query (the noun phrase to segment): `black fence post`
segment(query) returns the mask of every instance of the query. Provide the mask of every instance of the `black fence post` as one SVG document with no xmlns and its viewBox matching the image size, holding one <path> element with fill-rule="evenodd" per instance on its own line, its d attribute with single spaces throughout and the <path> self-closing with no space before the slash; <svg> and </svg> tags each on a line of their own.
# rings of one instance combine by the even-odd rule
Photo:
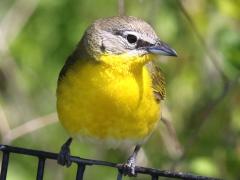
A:
<svg viewBox="0 0 240 180">
<path fill-rule="evenodd" d="M 9 152 L 3 152 L 3 155 L 1 169 L 0 180 L 6 180 L 8 168 L 9 158 Z"/>
<path fill-rule="evenodd" d="M 83 176 L 85 171 L 85 165 L 81 163 L 79 165 L 78 163 L 77 172 L 76 180 L 83 180 Z"/>
<path fill-rule="evenodd" d="M 45 158 L 43 158 L 39 157 L 38 164 L 37 176 L 36 180 L 43 180 L 44 169 L 45 165 Z"/>
<path fill-rule="evenodd" d="M 152 175 L 152 180 L 158 180 L 158 176 L 154 175 Z"/>
<path fill-rule="evenodd" d="M 123 173 L 122 175 L 122 173 L 119 169 L 118 171 L 117 180 L 122 180 Z"/>
</svg>

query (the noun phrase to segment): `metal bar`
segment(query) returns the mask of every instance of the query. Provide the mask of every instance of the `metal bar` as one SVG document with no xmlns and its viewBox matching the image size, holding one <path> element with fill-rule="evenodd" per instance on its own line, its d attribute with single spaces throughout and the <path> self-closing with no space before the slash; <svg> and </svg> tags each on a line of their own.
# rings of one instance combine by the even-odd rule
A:
<svg viewBox="0 0 240 180">
<path fill-rule="evenodd" d="M 36 180 L 43 180 L 44 169 L 45 165 L 45 158 L 39 158 L 38 165 L 37 175 Z"/>
<path fill-rule="evenodd" d="M 219 178 L 215 178 L 203 176 L 194 175 L 192 174 L 179 172 L 164 170 L 155 169 L 146 167 L 135 166 L 135 172 L 138 174 L 147 174 L 153 176 L 165 177 L 172 178 L 180 179 L 193 180 L 220 180 Z M 13 153 L 22 154 L 47 159 L 52 159 L 57 160 L 58 155 L 59 154 L 50 152 L 34 150 L 31 149 L 21 148 L 11 146 L 1 145 L 0 143 L 0 150 L 4 153 Z M 121 171 L 123 169 L 123 165 L 121 164 L 114 163 L 103 161 L 88 159 L 80 158 L 75 156 L 71 156 L 70 158 L 71 162 L 78 164 L 87 165 L 97 165 L 111 167 L 116 168 Z M 4 169 L 3 167 L 7 167 L 7 166 L 3 161 L 3 166 L 2 169 Z M 1 176 L 3 176 L 5 171 L 4 170 Z M 0 179 L 1 180 L 6 180 L 4 179 Z M 6 154 L 5 154 L 5 158 L 6 158 Z"/>
<path fill-rule="evenodd" d="M 122 180 L 122 177 L 123 175 L 119 169 L 118 172 L 117 180 Z"/>
<path fill-rule="evenodd" d="M 152 180 L 158 180 L 158 176 L 154 175 L 152 175 Z"/>
<path fill-rule="evenodd" d="M 77 173 L 76 180 L 83 180 L 84 173 L 85 169 L 85 165 L 83 164 L 78 164 Z"/>
<path fill-rule="evenodd" d="M 166 170 L 161 170 L 157 169 L 149 168 L 144 167 L 136 166 L 135 171 L 137 173 L 146 174 L 164 177 L 180 179 L 191 180 L 220 180 L 219 178 L 215 178 L 203 176 L 195 175 L 187 173 L 178 172 Z"/>
<path fill-rule="evenodd" d="M 3 152 L 2 162 L 1 169 L 0 180 L 6 180 L 8 168 L 9 158 L 9 152 Z"/>
</svg>

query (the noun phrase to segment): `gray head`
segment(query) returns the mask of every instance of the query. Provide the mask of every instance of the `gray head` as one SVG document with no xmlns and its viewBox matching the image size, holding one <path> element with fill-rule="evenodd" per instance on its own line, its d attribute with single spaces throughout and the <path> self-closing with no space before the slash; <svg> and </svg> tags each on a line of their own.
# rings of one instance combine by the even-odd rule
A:
<svg viewBox="0 0 240 180">
<path fill-rule="evenodd" d="M 166 55 L 171 56 L 176 56 L 176 52 L 172 49 L 165 43 L 160 40 L 153 29 L 149 24 L 142 20 L 135 17 L 122 16 L 122 17 L 117 16 L 108 18 L 96 20 L 86 31 L 81 42 L 84 47 L 89 55 L 96 57 L 104 53 L 113 54 L 122 54 L 126 53 L 139 55 L 143 55 L 149 53 Z"/>
</svg>

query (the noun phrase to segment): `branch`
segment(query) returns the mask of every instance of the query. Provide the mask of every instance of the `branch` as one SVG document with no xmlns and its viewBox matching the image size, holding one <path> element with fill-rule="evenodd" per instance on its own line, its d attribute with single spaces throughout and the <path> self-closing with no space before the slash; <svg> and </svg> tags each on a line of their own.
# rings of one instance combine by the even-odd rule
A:
<svg viewBox="0 0 240 180">
<path fill-rule="evenodd" d="M 211 99 L 204 103 L 201 107 L 197 108 L 199 110 L 190 116 L 189 120 L 193 119 L 198 123 L 195 128 L 191 130 L 191 134 L 188 136 L 190 137 L 187 142 L 185 146 L 185 150 L 181 157 L 173 164 L 172 169 L 174 169 L 178 163 L 179 163 L 185 158 L 187 153 L 191 150 L 190 146 L 195 142 L 203 126 L 206 122 L 209 116 L 214 110 L 221 101 L 226 97 L 230 90 L 232 90 L 235 86 L 240 76 L 240 73 L 236 78 L 236 79 L 231 81 L 229 80 L 220 66 L 216 57 L 214 56 L 204 39 L 199 32 L 191 17 L 185 8 L 179 0 L 175 0 L 181 12 L 187 20 L 187 21 L 192 29 L 193 33 L 195 34 L 201 45 L 203 49 L 212 62 L 214 66 L 219 73 L 223 83 L 222 91 L 215 98 Z"/>
<path fill-rule="evenodd" d="M 1 71 L 2 70 L 4 74 L 8 79 L 9 84 L 11 84 L 15 83 L 15 71 L 18 69 L 16 64 L 13 58 L 10 53 L 9 49 L 9 45 L 12 40 L 17 36 L 33 13 L 37 6 L 38 0 L 29 1 L 23 0 L 16 0 L 12 6 L 3 18 L 1 19 L 0 24 L 0 62 L 2 67 Z M 5 115 L 2 108 L 0 106 L 0 132 L 3 137 L 11 131 Z M 8 89 L 16 89 L 12 87 Z"/>
<path fill-rule="evenodd" d="M 52 113 L 52 114 L 45 116 L 40 117 L 27 122 L 15 128 L 8 131 L 8 133 L 3 136 L 3 143 L 9 144 L 10 143 L 14 140 L 20 137 L 37 130 L 44 127 L 48 125 L 56 122 L 57 120 L 57 118 L 56 113 Z"/>
<path fill-rule="evenodd" d="M 161 120 L 166 128 L 166 130 L 164 134 L 161 130 L 160 133 L 162 135 L 165 147 L 167 147 L 168 152 L 174 157 L 180 157 L 183 153 L 184 151 L 177 137 L 176 131 L 172 123 L 172 122 L 167 119 L 163 117 Z"/>
<path fill-rule="evenodd" d="M 210 50 L 210 49 L 202 36 L 198 30 L 194 22 L 189 14 L 183 5 L 182 6 L 181 0 L 176 0 L 176 2 L 182 13 L 186 19 L 192 29 L 193 32 L 196 36 L 205 52 L 210 59 L 214 65 L 216 69 L 219 73 L 221 77 L 224 82 L 228 81 L 228 79 L 224 72 L 220 66 L 217 59 Z"/>
<path fill-rule="evenodd" d="M 125 14 L 125 0 L 118 0 L 118 15 L 120 16 L 124 16 Z"/>
<path fill-rule="evenodd" d="M 165 116 L 162 116 L 161 120 L 161 124 L 165 127 L 163 128 L 159 128 L 158 132 L 159 132 L 163 140 L 165 146 L 167 150 L 171 157 L 176 159 L 177 158 L 181 157 L 181 154 L 182 156 L 184 150 L 181 144 L 178 139 L 175 128 L 174 127 L 171 115 L 166 105 L 164 107 L 163 105 L 162 114 Z"/>
<path fill-rule="evenodd" d="M 22 29 L 23 27 L 31 16 L 36 8 L 39 0 L 25 1 L 27 0 L 17 0 L 7 13 L 0 23 L 0 51 L 4 51 L 8 50 L 9 42 L 15 38 Z"/>
<path fill-rule="evenodd" d="M 1 103 L 0 106 L 0 132 L 2 137 L 10 131 L 10 126 L 9 125 L 3 109 L 1 106 Z"/>
<path fill-rule="evenodd" d="M 173 164 L 171 169 L 175 169 L 175 168 L 180 162 L 184 160 L 191 149 L 192 144 L 195 142 L 199 135 L 202 128 L 210 114 L 214 111 L 215 107 L 225 98 L 230 91 L 236 87 L 240 78 L 240 74 L 238 74 L 234 80 L 230 82 L 225 85 L 222 91 L 216 98 L 209 101 L 195 114 L 190 117 L 190 119 L 199 119 L 199 124 L 197 124 L 195 129 L 192 129 L 191 134 L 190 132 L 189 138 L 185 146 L 185 150 L 181 157 L 176 161 Z"/>
</svg>

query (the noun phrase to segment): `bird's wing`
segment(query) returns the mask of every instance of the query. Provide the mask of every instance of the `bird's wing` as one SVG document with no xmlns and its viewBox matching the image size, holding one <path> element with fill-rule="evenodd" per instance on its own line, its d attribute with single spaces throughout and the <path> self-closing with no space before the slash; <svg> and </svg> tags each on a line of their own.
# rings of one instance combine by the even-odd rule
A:
<svg viewBox="0 0 240 180">
<path fill-rule="evenodd" d="M 151 62 L 147 63 L 146 66 L 148 70 L 151 75 L 152 81 L 152 86 L 153 92 L 155 96 L 156 101 L 159 102 L 164 99 L 165 95 L 165 80 L 160 68 L 157 65 L 156 66 L 152 60 Z"/>
<path fill-rule="evenodd" d="M 63 67 L 60 72 L 58 79 L 58 81 L 59 83 L 64 76 L 70 67 L 75 64 L 75 62 L 80 60 L 81 59 L 91 59 L 89 58 L 83 58 L 87 56 L 84 52 L 83 54 L 83 51 L 79 50 L 84 47 L 81 46 L 81 41 L 78 46 L 77 44 L 77 46 L 73 52 L 67 59 L 65 62 L 64 66 Z"/>
</svg>

